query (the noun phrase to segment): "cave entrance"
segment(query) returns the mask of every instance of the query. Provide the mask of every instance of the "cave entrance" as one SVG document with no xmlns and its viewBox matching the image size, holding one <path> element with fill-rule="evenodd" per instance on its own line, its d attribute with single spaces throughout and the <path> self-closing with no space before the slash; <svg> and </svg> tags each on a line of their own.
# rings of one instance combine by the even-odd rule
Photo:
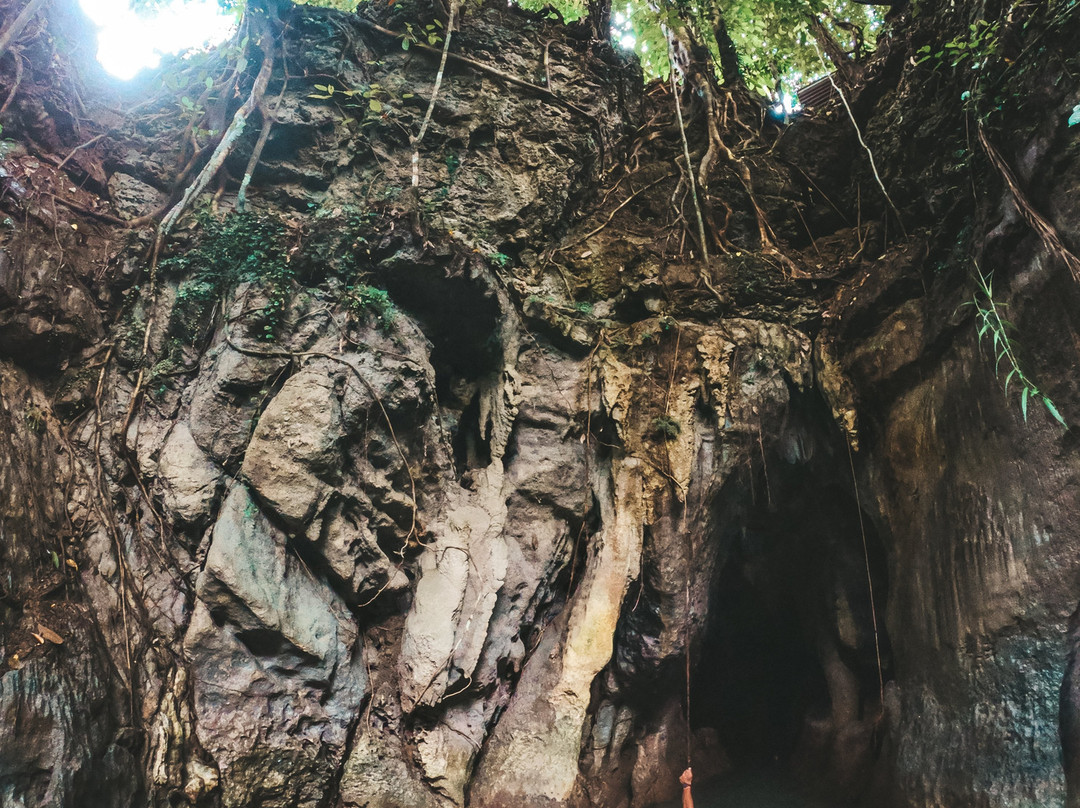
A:
<svg viewBox="0 0 1080 808">
<path fill-rule="evenodd" d="M 879 746 L 880 684 L 867 566 L 873 583 L 883 681 L 889 681 L 889 644 L 882 620 L 888 593 L 885 552 L 872 522 L 856 503 L 846 446 L 833 428 L 827 440 L 807 440 L 805 431 L 792 442 L 781 439 L 774 452 L 762 452 L 757 464 L 731 479 L 713 506 L 710 540 L 721 548 L 721 558 L 712 582 L 709 613 L 691 681 L 692 726 L 698 730 L 711 727 L 737 774 L 767 771 L 794 780 L 807 791 L 833 805 L 851 804 L 864 794 L 872 776 Z"/>
</svg>

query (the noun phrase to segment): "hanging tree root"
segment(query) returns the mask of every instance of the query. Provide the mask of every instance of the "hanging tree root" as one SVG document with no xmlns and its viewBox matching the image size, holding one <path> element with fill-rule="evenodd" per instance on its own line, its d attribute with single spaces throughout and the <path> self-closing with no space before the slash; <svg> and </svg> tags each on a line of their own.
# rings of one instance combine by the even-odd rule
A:
<svg viewBox="0 0 1080 808">
<path fill-rule="evenodd" d="M 194 180 L 187 188 L 181 198 L 165 216 L 158 228 L 158 240 L 163 239 L 169 232 L 190 204 L 206 187 L 231 153 L 244 130 L 249 116 L 260 106 L 271 76 L 275 53 L 273 35 L 268 26 L 264 26 L 260 42 L 264 52 L 263 62 L 250 93 L 243 105 L 236 111 L 230 124 L 207 163 Z"/>
<path fill-rule="evenodd" d="M 707 189 L 708 177 L 718 155 L 722 155 L 738 179 L 751 204 L 759 231 L 759 237 L 762 252 L 776 259 L 792 277 L 807 277 L 806 273 L 802 270 L 777 246 L 775 234 L 754 193 L 752 176 L 749 168 L 722 139 L 718 122 L 722 113 L 726 119 L 726 109 L 721 113 L 719 104 L 707 78 L 701 77 L 697 87 L 703 101 L 709 146 L 699 166 L 698 181 L 700 187 Z"/>
<path fill-rule="evenodd" d="M 693 167 L 686 135 L 679 94 L 675 76 L 675 71 L 673 68 L 670 75 L 672 92 L 674 100 L 684 158 L 686 162 L 687 177 L 693 202 L 701 247 L 702 251 L 703 261 L 699 269 L 699 277 L 702 283 L 722 306 L 726 302 L 720 293 L 713 285 L 709 277 L 709 256 L 707 238 L 697 187 L 694 176 Z M 673 43 L 669 37 L 668 42 L 669 63 L 675 65 Z"/>
<path fill-rule="evenodd" d="M 412 174 L 411 183 L 414 195 L 418 195 L 419 177 L 419 149 L 430 123 L 444 76 L 450 45 L 459 7 L 459 0 L 452 0 L 440 60 L 428 106 L 418 134 L 412 142 L 413 150 L 411 161 Z M 415 201 L 419 203 L 418 196 Z"/>
<path fill-rule="evenodd" d="M 288 82 L 287 76 L 274 103 L 273 111 L 269 109 L 268 105 L 260 101 L 257 106 L 262 117 L 263 123 L 260 134 L 251 154 L 238 190 L 236 206 L 237 211 L 242 212 L 246 209 L 246 194 L 256 167 L 267 142 L 279 108 L 287 88 Z M 224 183 L 215 198 L 216 199 L 224 187 Z"/>
<path fill-rule="evenodd" d="M 541 86 L 531 83 L 479 61 L 462 55 L 448 52 L 447 59 L 465 65 L 508 84 L 528 90 L 537 96 L 558 105 L 583 117 L 593 123 L 599 125 L 595 117 L 582 107 Z M 407 36 L 383 27 L 361 17 L 357 17 L 358 22 L 371 30 L 399 41 Z M 433 54 L 442 55 L 442 50 L 431 47 L 421 43 L 413 43 L 410 48 Z"/>
<path fill-rule="evenodd" d="M 840 98 L 856 133 L 858 141 L 867 154 L 874 177 L 889 207 L 894 214 L 904 237 L 908 235 L 899 210 L 889 194 L 877 168 L 873 153 L 866 142 L 845 94 L 835 79 L 834 75 L 830 71 L 829 76 L 830 83 Z M 827 66 L 819 50 L 817 54 L 823 67 L 827 70 Z"/>
<path fill-rule="evenodd" d="M 612 222 L 618 212 L 640 195 L 662 182 L 672 178 L 675 174 L 666 174 L 658 179 L 631 193 L 628 197 L 616 206 L 601 224 L 583 235 L 558 248 L 556 252 L 563 251 L 582 243 L 600 232 Z"/>
<path fill-rule="evenodd" d="M 736 175 L 750 201 L 757 222 L 762 253 L 775 258 L 792 277 L 808 277 L 805 273 L 777 247 L 775 235 L 754 193 L 751 173 L 746 165 L 727 145 L 721 137 L 719 120 L 726 119 L 726 107 L 722 110 L 714 92 L 711 78 L 693 65 L 686 56 L 686 63 L 681 69 L 688 83 L 702 97 L 708 146 L 697 171 L 696 187 L 707 193 L 709 175 L 719 155 L 723 156 Z M 675 65 L 674 40 L 682 45 L 682 49 L 688 55 L 692 50 L 683 44 L 693 40 L 685 25 L 677 25 L 669 41 L 669 56 Z M 691 187 L 695 188 L 695 180 L 683 132 L 684 153 L 691 176 Z M 681 122 L 681 111 L 676 97 L 677 108 Z M 695 206 L 699 205 L 695 190 Z M 673 82 L 672 90 L 677 93 L 677 88 Z"/>
<path fill-rule="evenodd" d="M 140 358 L 140 368 L 132 392 L 124 422 L 119 434 L 122 441 L 130 426 L 138 399 L 141 394 L 146 370 L 146 360 L 154 318 L 154 301 L 156 296 L 157 272 L 161 249 L 165 238 L 194 199 L 206 188 L 235 148 L 250 116 L 262 103 L 270 79 L 275 58 L 274 37 L 267 20 L 261 19 L 261 32 L 259 43 L 263 51 L 262 64 L 247 99 L 234 115 L 232 121 L 203 168 L 160 222 L 157 229 L 152 250 L 149 283 L 150 307 L 143 333 Z"/>
<path fill-rule="evenodd" d="M 16 49 L 13 53 L 15 61 L 15 74 L 14 81 L 6 99 L 0 109 L 0 117 L 5 113 L 14 99 L 20 87 L 23 77 L 24 70 L 22 53 Z"/>
<path fill-rule="evenodd" d="M 670 73 L 670 78 L 683 152 L 687 165 L 688 179 L 698 227 L 698 231 L 703 258 L 706 265 L 709 259 L 707 238 L 702 215 L 700 203 L 693 173 L 692 165 L 681 107 L 681 103 L 674 68 Z M 668 43 L 669 62 L 674 66 L 675 62 L 673 47 L 669 38 Z M 704 281 L 704 272 L 701 277 Z"/>
<path fill-rule="evenodd" d="M 1002 176 L 1021 214 L 1042 241 L 1046 250 L 1060 259 L 1065 265 L 1076 282 L 1080 285 L 1080 259 L 1069 250 L 1052 224 L 1038 212 L 1020 186 L 1015 175 L 1001 154 L 989 140 L 980 122 L 977 126 L 977 133 L 980 144 L 993 165 Z"/>
</svg>

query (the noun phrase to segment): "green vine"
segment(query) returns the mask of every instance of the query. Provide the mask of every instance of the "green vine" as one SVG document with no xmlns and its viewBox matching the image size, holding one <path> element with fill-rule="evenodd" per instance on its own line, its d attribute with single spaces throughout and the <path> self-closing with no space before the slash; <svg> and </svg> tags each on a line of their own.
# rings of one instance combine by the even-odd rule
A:
<svg viewBox="0 0 1080 808">
<path fill-rule="evenodd" d="M 1000 378 L 1005 363 L 1004 389 L 1007 397 L 1013 381 L 1019 386 L 1021 411 L 1026 424 L 1028 417 L 1029 402 L 1033 400 L 1040 401 L 1054 419 L 1067 428 L 1067 423 L 1051 400 L 1024 372 L 1017 357 L 1017 345 L 1010 334 L 1015 332 L 1015 326 L 1002 316 L 1002 310 L 1008 305 L 993 298 L 992 275 L 985 275 L 976 267 L 975 279 L 979 289 L 971 302 L 976 308 L 980 343 L 987 338 L 991 339 L 995 356 L 995 374 Z"/>
</svg>

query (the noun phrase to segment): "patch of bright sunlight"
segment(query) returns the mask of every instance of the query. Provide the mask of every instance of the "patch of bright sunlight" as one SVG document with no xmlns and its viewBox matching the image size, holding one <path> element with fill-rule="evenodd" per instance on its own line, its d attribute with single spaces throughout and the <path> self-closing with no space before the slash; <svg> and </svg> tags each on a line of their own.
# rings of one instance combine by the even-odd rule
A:
<svg viewBox="0 0 1080 808">
<path fill-rule="evenodd" d="M 134 11 L 129 0 L 80 0 L 83 10 L 98 29 L 98 60 L 109 74 L 122 79 L 131 79 L 145 68 L 154 68 L 159 64 L 162 56 L 201 46 L 218 44 L 232 34 L 236 23 L 235 15 L 222 9 L 217 0 L 169 0 L 152 9 Z"/>
</svg>

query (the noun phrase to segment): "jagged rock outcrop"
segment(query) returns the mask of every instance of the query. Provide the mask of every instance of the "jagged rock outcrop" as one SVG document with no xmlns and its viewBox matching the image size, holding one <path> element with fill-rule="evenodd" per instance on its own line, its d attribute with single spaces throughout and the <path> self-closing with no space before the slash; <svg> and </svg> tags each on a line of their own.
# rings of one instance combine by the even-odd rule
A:
<svg viewBox="0 0 1080 808">
<path fill-rule="evenodd" d="M 78 24 L 57 11 L 29 46 L 47 55 L 3 120 L 6 223 L 0 253 L 0 562 L 0 802 L 17 806 L 582 806 L 636 808 L 672 798 L 689 749 L 699 779 L 775 764 L 836 804 L 1015 807 L 1060 804 L 1078 792 L 1076 441 L 1030 393 L 1023 412 L 1006 396 L 975 325 L 969 257 L 996 271 L 995 289 L 1023 336 L 1022 361 L 1069 424 L 1080 415 L 1075 374 L 1078 290 L 1059 252 L 1034 233 L 993 161 L 964 158 L 988 197 L 949 199 L 948 148 L 962 145 L 964 113 L 938 95 L 953 85 L 911 56 L 934 32 L 962 22 L 949 7 L 923 9 L 885 39 L 851 101 L 893 197 L 883 200 L 840 105 L 778 131 L 733 103 L 730 140 L 785 256 L 760 248 L 758 221 L 740 173 L 718 166 L 701 200 L 723 250 L 707 264 L 694 259 L 682 208 L 681 141 L 666 89 L 643 93 L 635 64 L 549 16 L 490 6 L 467 10 L 453 48 L 480 65 L 453 60 L 421 152 L 420 188 L 411 192 L 411 137 L 425 111 L 436 59 L 385 34 L 435 14 L 422 3 L 368 6 L 363 18 L 312 8 L 290 8 L 269 93 L 280 98 L 243 215 L 231 210 L 257 134 L 249 131 L 203 211 L 185 217 L 154 262 L 153 231 L 125 225 L 172 194 L 173 165 L 189 159 L 184 120 L 167 98 L 123 119 L 94 87 L 84 117 L 105 135 L 78 151 L 74 112 L 49 90 L 66 68 L 52 38 Z M 1065 122 L 1077 97 L 1073 16 L 1035 17 L 1030 32 L 1063 66 L 1037 61 L 1014 81 L 1033 92 L 1050 75 L 1045 122 L 991 131 L 1065 245 L 1076 244 L 1077 149 Z M 338 107 L 313 92 L 314 82 L 373 92 L 380 105 Z M 696 159 L 707 148 L 694 99 L 687 96 L 687 130 Z M 45 99 L 56 109 L 48 132 L 33 112 Z"/>
</svg>

